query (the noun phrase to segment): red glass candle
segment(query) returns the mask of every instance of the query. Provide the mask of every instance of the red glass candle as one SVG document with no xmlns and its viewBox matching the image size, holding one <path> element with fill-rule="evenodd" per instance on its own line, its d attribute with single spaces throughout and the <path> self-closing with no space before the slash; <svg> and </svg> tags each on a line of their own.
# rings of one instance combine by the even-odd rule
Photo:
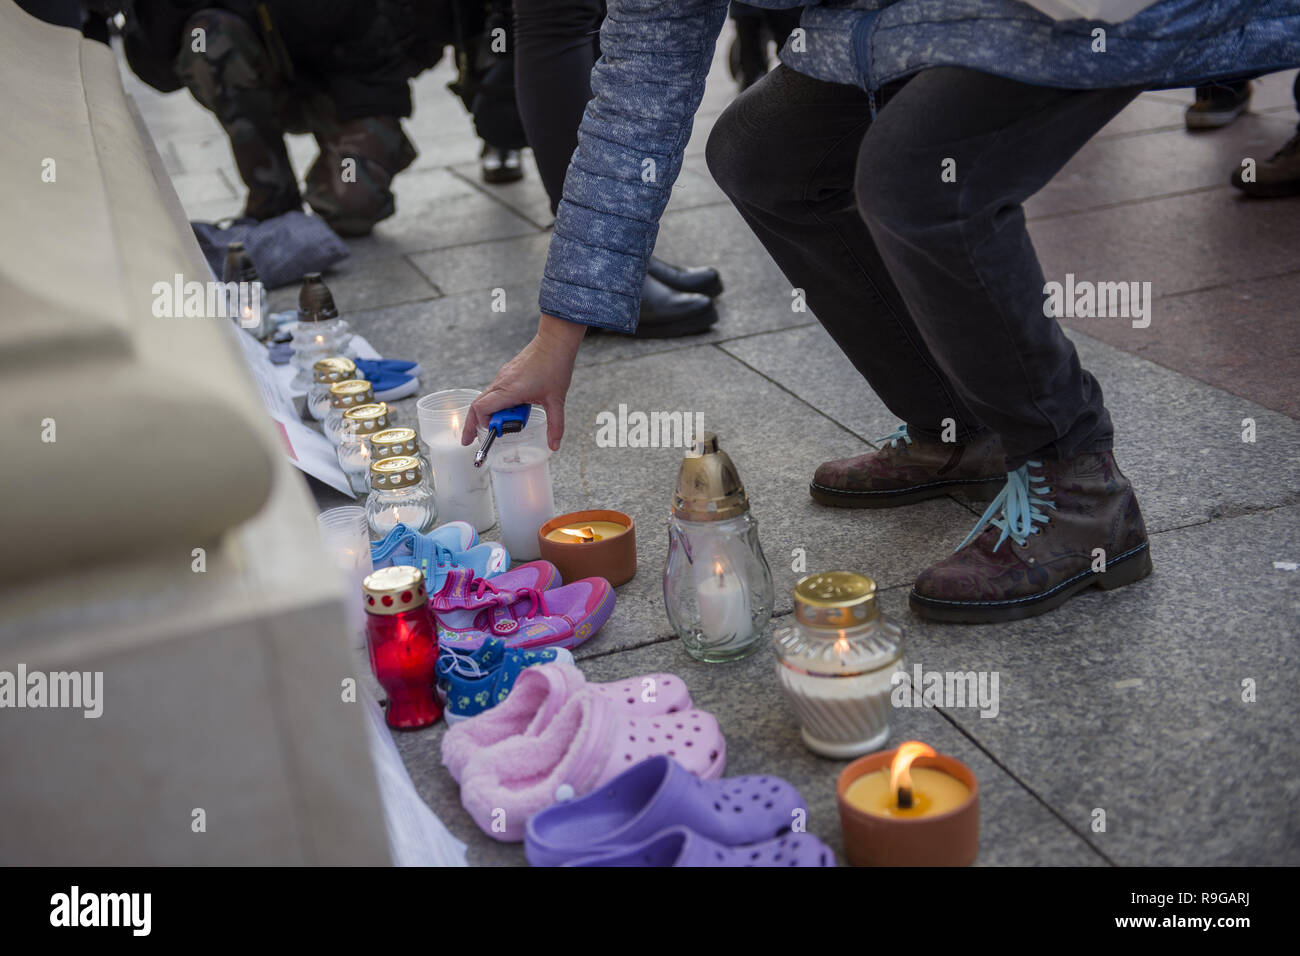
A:
<svg viewBox="0 0 1300 956">
<path fill-rule="evenodd" d="M 363 596 L 367 618 L 367 643 L 372 671 L 388 695 L 387 722 L 393 728 L 412 729 L 427 726 L 441 717 L 442 709 L 434 693 L 438 645 L 428 606 L 428 595 L 422 570 L 413 567 L 394 566 L 374 571 L 363 581 Z"/>
</svg>

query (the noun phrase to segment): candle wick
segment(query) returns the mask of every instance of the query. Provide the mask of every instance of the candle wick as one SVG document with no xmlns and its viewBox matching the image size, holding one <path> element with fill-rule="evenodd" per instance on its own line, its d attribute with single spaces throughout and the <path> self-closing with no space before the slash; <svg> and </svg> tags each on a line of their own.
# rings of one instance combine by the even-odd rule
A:
<svg viewBox="0 0 1300 956">
<path fill-rule="evenodd" d="M 910 809 L 913 805 L 913 792 L 911 786 L 899 786 L 897 793 L 897 806 L 901 809 Z"/>
</svg>

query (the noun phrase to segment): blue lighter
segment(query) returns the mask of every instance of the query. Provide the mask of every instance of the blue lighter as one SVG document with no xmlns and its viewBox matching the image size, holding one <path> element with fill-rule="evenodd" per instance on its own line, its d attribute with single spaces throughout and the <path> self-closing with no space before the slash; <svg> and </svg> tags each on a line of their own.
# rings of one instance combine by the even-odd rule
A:
<svg viewBox="0 0 1300 956">
<path fill-rule="evenodd" d="M 512 434 L 521 432 L 527 424 L 531 409 L 531 404 L 522 404 L 500 410 L 491 415 L 487 428 L 487 435 L 475 457 L 474 466 L 481 467 L 495 439 L 503 434 Z"/>
</svg>

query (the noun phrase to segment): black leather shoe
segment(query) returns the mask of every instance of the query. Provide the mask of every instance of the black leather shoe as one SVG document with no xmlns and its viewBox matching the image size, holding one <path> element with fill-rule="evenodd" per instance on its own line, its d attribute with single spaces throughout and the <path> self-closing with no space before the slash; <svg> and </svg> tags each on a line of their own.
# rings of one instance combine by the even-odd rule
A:
<svg viewBox="0 0 1300 956">
<path fill-rule="evenodd" d="M 647 276 L 643 288 L 638 327 L 633 336 L 640 338 L 669 338 L 705 332 L 717 322 L 717 314 L 711 299 L 706 296 L 687 292 L 680 292 L 668 287 L 651 276 Z"/>
<path fill-rule="evenodd" d="M 514 182 L 523 178 L 524 174 L 519 150 L 492 147 L 485 144 L 481 154 L 481 171 L 484 182 L 490 184 L 500 184 Z"/>
<path fill-rule="evenodd" d="M 663 284 L 678 291 L 716 297 L 724 290 L 718 271 L 709 267 L 684 267 L 671 265 L 651 256 L 648 270 L 649 274 Z"/>
</svg>

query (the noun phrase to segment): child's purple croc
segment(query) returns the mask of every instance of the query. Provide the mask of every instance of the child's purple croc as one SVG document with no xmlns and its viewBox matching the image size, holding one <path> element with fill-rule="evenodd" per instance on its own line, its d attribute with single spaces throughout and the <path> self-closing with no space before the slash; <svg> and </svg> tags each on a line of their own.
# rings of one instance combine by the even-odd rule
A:
<svg viewBox="0 0 1300 956">
<path fill-rule="evenodd" d="M 557 866 L 581 857 L 634 847 L 670 827 L 683 826 L 722 845 L 734 847 L 770 841 L 807 822 L 806 803 L 794 786 L 777 777 L 745 776 L 706 781 L 697 778 L 672 759 L 663 755 L 647 758 L 585 796 L 548 807 L 528 819 L 525 834 L 525 853 L 532 866 Z"/>
<path fill-rule="evenodd" d="M 785 866 L 806 867 L 832 867 L 836 864 L 833 852 L 817 838 L 808 833 L 788 833 L 773 840 L 741 847 L 728 847 L 693 832 L 687 828 L 678 826 L 664 830 L 637 845 L 603 852 L 569 861 L 564 866 L 577 867 L 769 867 Z"/>
</svg>

